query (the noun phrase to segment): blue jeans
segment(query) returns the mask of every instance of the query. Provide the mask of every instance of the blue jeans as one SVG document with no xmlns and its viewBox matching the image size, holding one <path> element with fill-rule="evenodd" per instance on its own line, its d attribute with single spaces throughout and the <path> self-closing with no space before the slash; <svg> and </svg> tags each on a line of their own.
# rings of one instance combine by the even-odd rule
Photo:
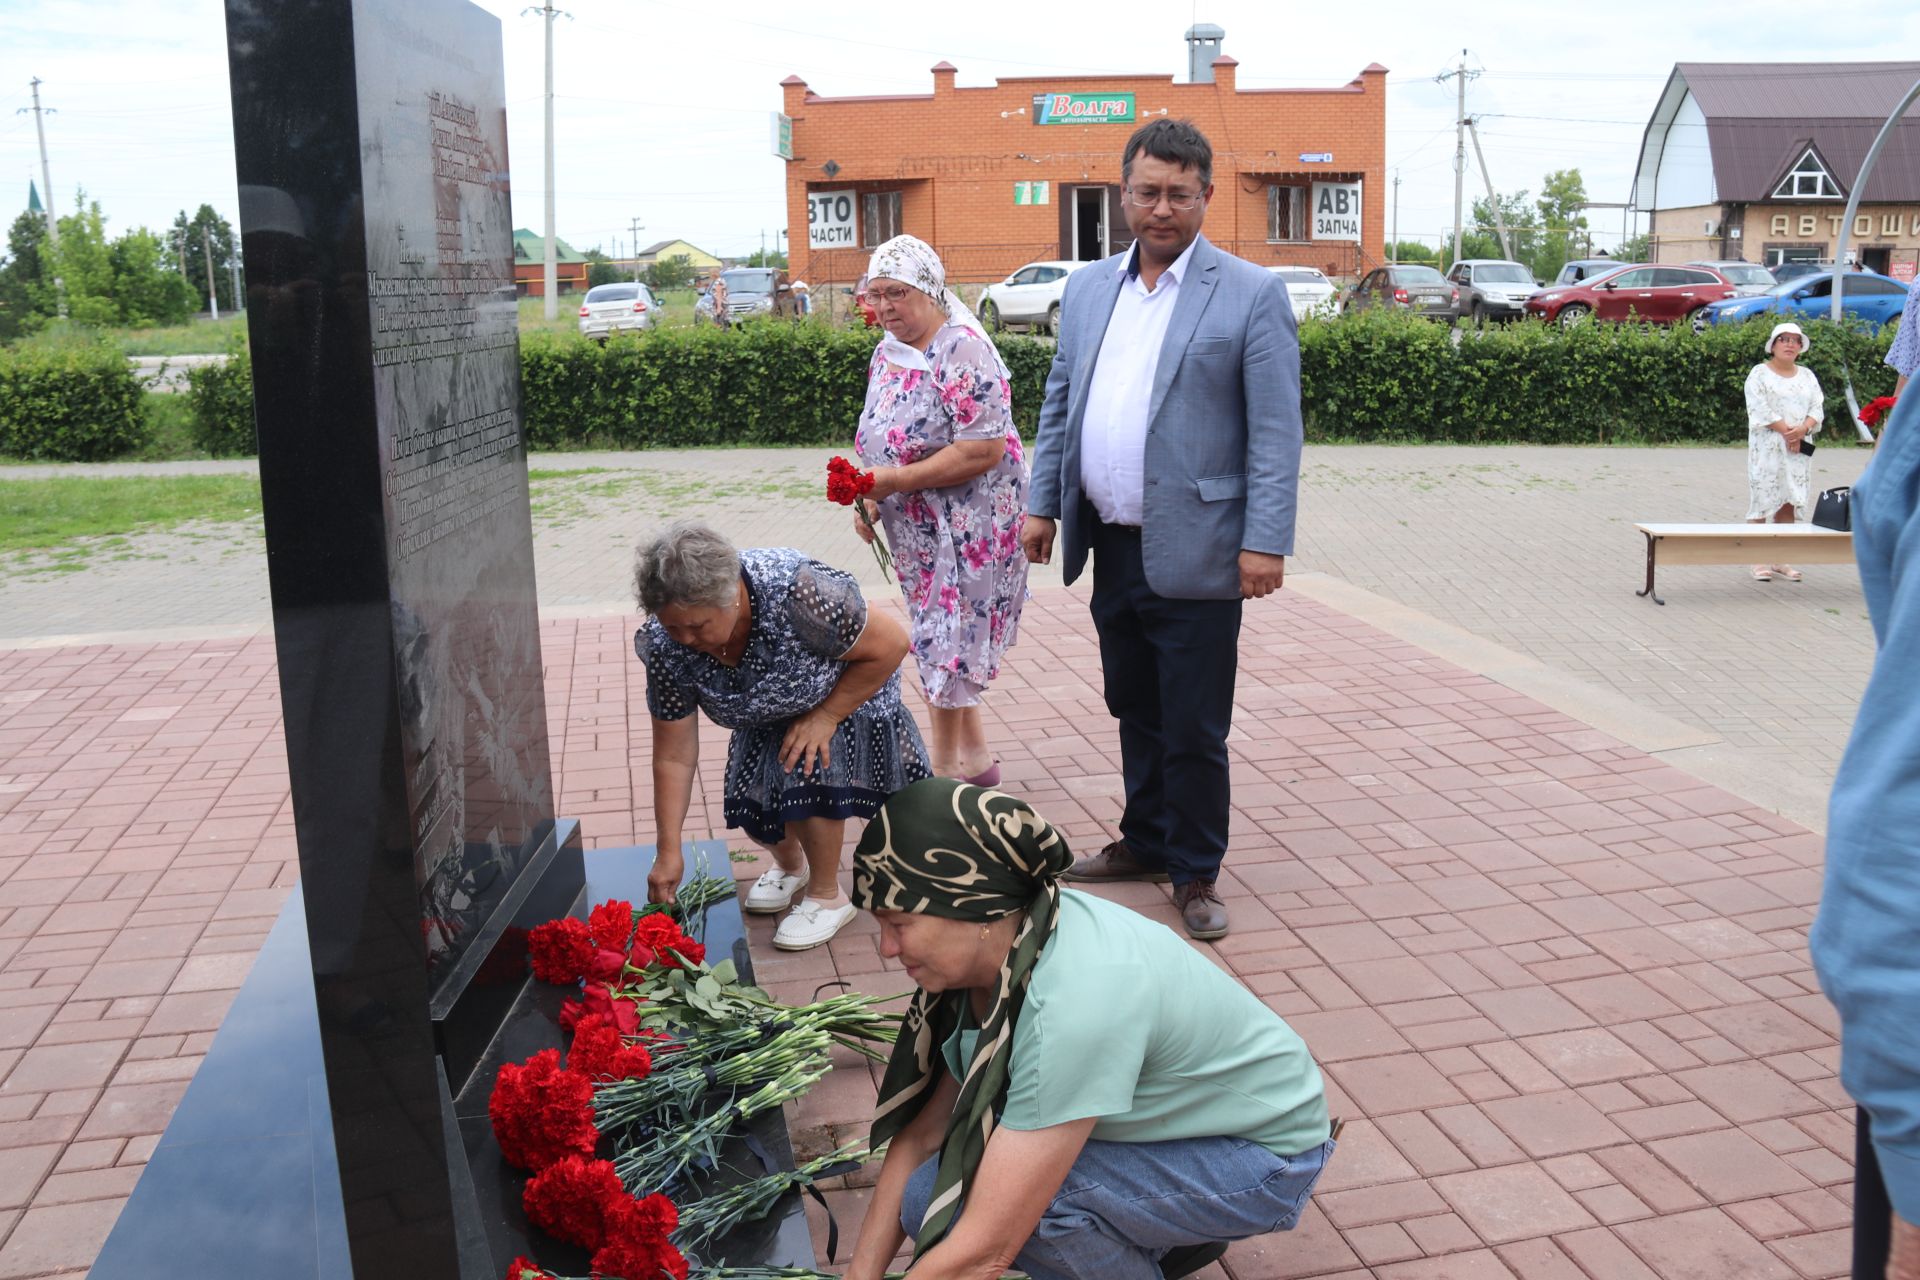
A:
<svg viewBox="0 0 1920 1280">
<path fill-rule="evenodd" d="M 1294 1228 L 1335 1144 L 1332 1140 L 1292 1157 L 1279 1157 L 1255 1143 L 1239 1138 L 1214 1137 L 1149 1143 L 1125 1143 L 1089 1140 L 1013 1265 L 1036 1280 L 1161 1280 L 1160 1257 L 1175 1247 L 1241 1239 Z M 910 1237 L 916 1234 L 930 1200 L 938 1159 L 924 1163 L 911 1178 L 902 1199 L 901 1222 Z"/>
</svg>

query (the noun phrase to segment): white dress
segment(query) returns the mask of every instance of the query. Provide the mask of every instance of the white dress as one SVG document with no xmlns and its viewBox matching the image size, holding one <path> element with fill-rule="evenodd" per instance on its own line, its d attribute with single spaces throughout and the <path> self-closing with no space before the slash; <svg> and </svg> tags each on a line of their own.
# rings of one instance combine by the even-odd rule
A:
<svg viewBox="0 0 1920 1280">
<path fill-rule="evenodd" d="M 1811 416 L 1815 424 L 1809 439 L 1819 432 L 1824 413 L 1823 393 L 1813 372 L 1797 365 L 1793 377 L 1781 377 L 1765 362 L 1753 368 L 1745 383 L 1749 433 L 1749 507 L 1747 520 L 1770 520 L 1780 507 L 1790 502 L 1795 509 L 1795 519 L 1805 519 L 1811 500 L 1811 457 L 1799 452 L 1788 454 L 1784 437 L 1769 427 L 1774 421 L 1797 423 Z"/>
</svg>

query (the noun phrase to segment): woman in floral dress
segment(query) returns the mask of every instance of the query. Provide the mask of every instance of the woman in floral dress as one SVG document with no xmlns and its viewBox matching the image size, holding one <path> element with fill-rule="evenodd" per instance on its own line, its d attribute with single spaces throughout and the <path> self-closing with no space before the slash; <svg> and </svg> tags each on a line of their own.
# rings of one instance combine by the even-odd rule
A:
<svg viewBox="0 0 1920 1280">
<path fill-rule="evenodd" d="M 1767 360 L 1753 368 L 1744 385 L 1748 411 L 1750 503 L 1746 518 L 1751 523 L 1793 523 L 1811 502 L 1811 455 L 1802 450 L 1802 442 L 1820 430 L 1824 412 L 1823 392 L 1813 372 L 1796 364 L 1808 343 L 1798 324 L 1784 323 L 1774 326 L 1766 346 Z M 1751 565 L 1752 578 L 1767 582 L 1777 576 L 1796 582 L 1804 576 L 1790 565 Z"/>
<path fill-rule="evenodd" d="M 1018 540 L 1026 509 L 1028 466 L 1011 414 L 1007 368 L 979 323 L 944 282 L 943 266 L 931 247 L 909 235 L 882 244 L 871 259 L 866 295 L 886 333 L 870 364 L 869 387 L 855 442 L 860 459 L 876 476 L 871 496 L 887 538 L 912 621 L 909 640 L 931 710 L 933 764 L 936 772 L 991 787 L 1000 777 L 980 713 L 981 699 L 1015 636 L 1026 593 L 1027 562 Z M 857 518 L 856 531 L 872 536 Z"/>
</svg>

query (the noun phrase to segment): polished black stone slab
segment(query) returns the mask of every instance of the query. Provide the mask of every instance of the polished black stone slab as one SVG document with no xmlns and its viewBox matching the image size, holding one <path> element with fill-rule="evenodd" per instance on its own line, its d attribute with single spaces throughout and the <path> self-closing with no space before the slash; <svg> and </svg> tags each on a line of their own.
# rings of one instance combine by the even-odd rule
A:
<svg viewBox="0 0 1920 1280">
<path fill-rule="evenodd" d="M 265 941 L 253 967 L 89 1274 L 102 1280 L 194 1280 L 211 1274 L 287 1278 L 352 1276 L 301 897 L 296 888 Z"/>
<path fill-rule="evenodd" d="M 227 30 L 263 509 L 293 804 L 322 1059 L 354 1276 L 422 1277 L 465 1273 L 458 1224 L 469 1200 L 450 1108 L 513 998 L 512 946 L 521 913 L 565 911 L 580 895 L 579 844 L 555 828 L 519 389 L 500 20 L 465 0 L 227 0 Z"/>
</svg>

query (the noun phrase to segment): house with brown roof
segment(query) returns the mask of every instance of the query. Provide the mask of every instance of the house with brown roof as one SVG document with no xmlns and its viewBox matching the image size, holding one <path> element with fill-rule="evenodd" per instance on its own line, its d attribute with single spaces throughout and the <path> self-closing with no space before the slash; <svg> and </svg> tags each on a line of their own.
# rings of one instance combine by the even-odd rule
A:
<svg viewBox="0 0 1920 1280">
<path fill-rule="evenodd" d="M 1739 258 L 1769 266 L 1795 260 L 1830 261 L 1834 259 L 1848 199 L 1860 181 L 1864 159 L 1881 127 L 1920 77 L 1920 62 L 1855 63 L 1677 63 L 1655 108 L 1643 138 L 1633 195 L 1634 208 L 1650 214 L 1651 260 L 1665 262 Z M 1896 128 L 1868 174 L 1849 238 L 1847 255 L 1868 268 L 1912 280 L 1920 261 L 1920 115 L 1909 115 Z"/>
</svg>

